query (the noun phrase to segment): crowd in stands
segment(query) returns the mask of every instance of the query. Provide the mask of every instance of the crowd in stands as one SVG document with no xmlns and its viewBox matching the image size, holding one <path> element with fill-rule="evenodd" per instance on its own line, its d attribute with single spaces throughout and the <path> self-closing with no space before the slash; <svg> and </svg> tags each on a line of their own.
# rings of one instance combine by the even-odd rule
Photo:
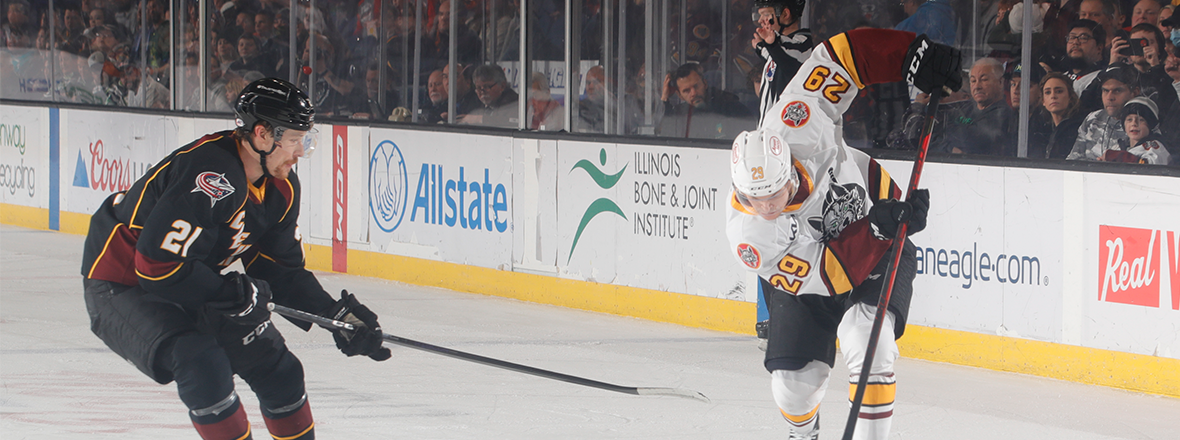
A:
<svg viewBox="0 0 1180 440">
<path fill-rule="evenodd" d="M 22 50 L 52 51 L 39 68 L 54 72 L 51 80 L 20 86 L 60 102 L 229 112 L 238 93 L 249 82 L 269 75 L 290 79 L 309 92 L 320 116 L 437 124 L 450 123 L 549 131 L 721 139 L 755 127 L 815 44 L 837 33 L 860 27 L 884 27 L 923 33 L 964 51 L 963 90 L 942 98 L 932 149 L 942 152 L 1011 157 L 1020 156 L 1021 97 L 1028 94 L 1026 157 L 1035 158 L 1174 164 L 1180 151 L 1180 17 L 1168 0 L 840 0 L 813 2 L 802 22 L 804 0 L 761 1 L 745 0 L 688 0 L 682 8 L 670 8 L 657 57 L 647 56 L 645 0 L 613 3 L 614 13 L 599 0 L 584 0 L 576 20 L 582 35 L 576 46 L 581 74 L 571 78 L 572 92 L 554 69 L 530 71 L 522 91 L 519 78 L 521 17 L 519 1 L 381 0 L 211 0 L 205 17 L 207 50 L 200 51 L 201 25 L 197 0 L 117 0 L 57 0 L 51 10 L 47 0 L 3 0 L 0 41 L 5 64 L 20 65 Z M 874 85 L 861 91 L 844 121 L 844 139 L 857 148 L 916 149 L 927 98 L 903 83 Z M 529 58 L 561 62 L 565 56 L 565 3 L 558 0 L 529 1 Z M 1024 33 L 1031 33 L 1032 53 L 1021 53 Z M 577 111 L 567 128 L 565 106 Z M 1024 26 L 1025 8 L 1031 8 L 1032 26 Z M 450 42 L 456 40 L 452 79 Z M 654 60 L 658 69 L 648 70 L 646 60 Z M 184 40 L 172 47 L 172 35 Z"/>
</svg>

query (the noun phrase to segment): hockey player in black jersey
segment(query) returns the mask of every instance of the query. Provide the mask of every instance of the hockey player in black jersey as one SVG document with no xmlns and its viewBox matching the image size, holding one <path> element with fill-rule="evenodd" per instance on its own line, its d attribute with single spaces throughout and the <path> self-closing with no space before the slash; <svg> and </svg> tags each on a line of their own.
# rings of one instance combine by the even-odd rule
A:
<svg viewBox="0 0 1180 440">
<path fill-rule="evenodd" d="M 251 439 L 250 424 L 234 389 L 233 374 L 240 376 L 257 395 L 268 431 L 275 439 L 314 439 L 314 423 L 306 395 L 303 368 L 271 321 L 267 305 L 270 301 L 354 324 L 356 331 L 334 330 L 335 343 L 347 355 L 366 355 L 378 362 L 390 358 L 390 351 L 383 347 L 377 316 L 346 291 L 336 301 L 325 291 L 312 273 L 305 269 L 298 227 L 300 185 L 292 167 L 313 148 L 314 110 L 305 93 L 286 81 L 268 77 L 247 85 L 234 105 L 238 129 L 210 134 L 171 153 L 150 169 L 129 190 L 111 195 L 92 217 L 83 257 L 84 296 L 93 332 L 114 351 L 161 385 L 173 381 L 199 435 L 206 439 Z M 246 274 L 221 271 L 241 259 Z M 307 331 L 311 324 L 293 322 Z"/>
</svg>

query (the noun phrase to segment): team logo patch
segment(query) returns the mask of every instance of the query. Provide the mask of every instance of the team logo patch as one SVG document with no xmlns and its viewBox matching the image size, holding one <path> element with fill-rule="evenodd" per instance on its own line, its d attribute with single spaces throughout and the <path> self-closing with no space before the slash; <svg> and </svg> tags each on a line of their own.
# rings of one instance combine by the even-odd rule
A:
<svg viewBox="0 0 1180 440">
<path fill-rule="evenodd" d="M 737 246 L 737 252 L 740 259 L 749 267 L 755 269 L 760 268 L 760 252 L 753 246 L 746 243 L 742 243 Z"/>
<path fill-rule="evenodd" d="M 220 174 L 206 171 L 199 174 L 196 178 L 196 187 L 190 192 L 202 192 L 209 196 L 211 200 L 211 207 L 217 202 L 231 195 L 235 190 L 228 180 L 224 177 L 224 173 Z"/>
<path fill-rule="evenodd" d="M 822 216 L 809 217 L 807 221 L 809 225 L 822 235 L 821 240 L 826 242 L 840 235 L 843 229 L 862 217 L 866 203 L 868 203 L 867 191 L 862 187 L 854 183 L 850 183 L 842 186 L 831 182 L 823 204 Z"/>
<path fill-rule="evenodd" d="M 806 103 L 799 101 L 793 101 L 786 105 L 781 116 L 783 123 L 788 126 L 794 128 L 798 128 L 806 125 L 810 118 L 810 111 L 809 107 Z"/>
</svg>

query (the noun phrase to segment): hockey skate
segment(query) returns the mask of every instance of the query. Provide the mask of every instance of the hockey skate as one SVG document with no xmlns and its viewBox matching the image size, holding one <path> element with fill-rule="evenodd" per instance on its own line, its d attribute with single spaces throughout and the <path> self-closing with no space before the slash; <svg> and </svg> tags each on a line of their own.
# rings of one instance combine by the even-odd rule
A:
<svg viewBox="0 0 1180 440">
<path fill-rule="evenodd" d="M 819 424 L 819 415 L 817 414 L 816 416 L 814 428 L 809 435 L 800 435 L 793 429 L 790 430 L 789 440 L 818 440 L 819 438 L 820 427 Z"/>
</svg>

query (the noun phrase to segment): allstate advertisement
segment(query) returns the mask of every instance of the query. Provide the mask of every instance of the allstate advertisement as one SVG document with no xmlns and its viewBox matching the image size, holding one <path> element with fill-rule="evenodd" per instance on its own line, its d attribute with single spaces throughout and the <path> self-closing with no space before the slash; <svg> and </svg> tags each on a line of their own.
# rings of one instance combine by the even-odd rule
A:
<svg viewBox="0 0 1180 440">
<path fill-rule="evenodd" d="M 931 190 L 931 204 L 927 229 L 911 237 L 919 251 L 910 320 L 912 324 L 1044 340 L 1059 340 L 1061 331 L 1063 311 L 1062 249 L 1064 238 L 1064 210 L 1061 198 L 1063 184 L 1060 171 L 927 163 L 919 186 Z M 884 162 L 900 187 L 908 186 L 911 162 Z M 1014 179 L 1030 183 L 1009 189 L 1005 183 Z"/>
<path fill-rule="evenodd" d="M 176 122 L 168 117 L 160 116 L 61 109 L 61 183 L 64 211 L 92 214 L 111 193 L 126 190 L 153 165 L 172 151 L 196 139 L 190 139 L 178 142 Z"/>
<path fill-rule="evenodd" d="M 48 111 L 43 108 L 3 106 L 0 110 L 0 203 L 4 203 L 39 208 L 48 208 L 49 200 L 49 147 L 47 143 Z"/>
<path fill-rule="evenodd" d="M 375 251 L 510 271 L 512 260 L 513 209 L 512 138 L 502 137 L 401 130 L 373 129 L 371 133 L 367 188 L 349 188 L 351 194 L 366 193 L 369 201 L 370 243 Z"/>
<path fill-rule="evenodd" d="M 665 291 L 739 300 L 746 300 L 745 272 L 730 254 L 725 233 L 724 203 L 729 192 L 728 150 L 697 149 L 639 145 L 560 142 L 557 162 L 558 244 L 557 263 L 567 275 L 586 280 Z"/>
</svg>

